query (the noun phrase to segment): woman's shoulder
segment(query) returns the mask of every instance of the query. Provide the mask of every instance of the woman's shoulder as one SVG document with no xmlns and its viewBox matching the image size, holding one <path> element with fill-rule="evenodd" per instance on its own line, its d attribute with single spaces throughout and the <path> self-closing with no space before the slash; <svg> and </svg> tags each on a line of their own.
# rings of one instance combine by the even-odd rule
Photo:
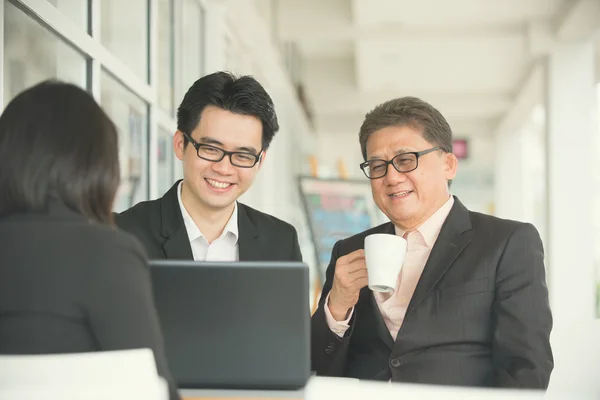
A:
<svg viewBox="0 0 600 400">
<path fill-rule="evenodd" d="M 97 251 L 109 251 L 114 254 L 132 253 L 146 260 L 146 254 L 140 241 L 132 235 L 114 226 L 98 224 L 91 224 L 87 229 L 89 236 L 94 237 L 94 238 L 88 242 L 99 250 Z"/>
</svg>

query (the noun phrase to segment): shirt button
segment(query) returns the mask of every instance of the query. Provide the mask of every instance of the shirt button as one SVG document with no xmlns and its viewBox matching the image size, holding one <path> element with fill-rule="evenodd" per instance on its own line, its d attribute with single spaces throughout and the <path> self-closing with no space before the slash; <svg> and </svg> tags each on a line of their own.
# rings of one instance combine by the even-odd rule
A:
<svg viewBox="0 0 600 400">
<path fill-rule="evenodd" d="M 396 368 L 398 368 L 402 363 L 397 359 L 392 359 L 390 362 L 391 367 Z"/>
</svg>

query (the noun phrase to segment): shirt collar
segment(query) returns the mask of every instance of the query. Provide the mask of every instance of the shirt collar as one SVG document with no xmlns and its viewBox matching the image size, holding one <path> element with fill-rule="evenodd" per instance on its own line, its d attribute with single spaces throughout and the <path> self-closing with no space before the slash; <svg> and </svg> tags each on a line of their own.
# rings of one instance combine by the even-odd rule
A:
<svg viewBox="0 0 600 400">
<path fill-rule="evenodd" d="M 237 201 L 235 201 L 234 204 L 234 209 L 230 218 L 227 223 L 221 236 L 221 237 L 227 234 L 233 235 L 234 239 L 235 237 L 235 240 L 236 244 L 239 236 L 238 231 L 238 210 Z"/>
<path fill-rule="evenodd" d="M 441 230 L 442 226 L 450 212 L 454 203 L 454 199 L 452 195 L 450 195 L 448 200 L 427 220 L 416 230 L 422 237 L 427 247 L 432 248 Z M 395 231 L 397 235 L 402 236 L 404 235 L 405 231 L 395 226 Z"/>
<path fill-rule="evenodd" d="M 188 236 L 190 242 L 192 242 L 200 237 L 205 238 L 195 223 L 182 202 L 181 194 L 183 181 L 181 181 L 178 186 L 177 193 L 178 201 L 181 212 Z M 236 244 L 239 238 L 238 223 L 238 211 L 237 200 L 234 204 L 234 210 L 223 231 L 220 237 L 221 238 L 228 234 L 233 235 Z"/>
</svg>

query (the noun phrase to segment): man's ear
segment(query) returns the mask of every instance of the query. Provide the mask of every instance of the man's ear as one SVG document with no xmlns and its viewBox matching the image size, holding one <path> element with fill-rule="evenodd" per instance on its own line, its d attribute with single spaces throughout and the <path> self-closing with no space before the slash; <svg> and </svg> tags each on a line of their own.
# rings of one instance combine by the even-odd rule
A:
<svg viewBox="0 0 600 400">
<path fill-rule="evenodd" d="M 184 150 L 184 137 L 182 132 L 178 130 L 174 133 L 173 140 L 173 149 L 175 154 L 179 160 L 183 160 Z"/>
<path fill-rule="evenodd" d="M 263 151 L 261 155 L 260 159 L 258 163 L 258 168 L 259 170 L 262 166 L 265 160 L 267 155 L 267 151 Z"/>
<path fill-rule="evenodd" d="M 449 180 L 453 180 L 456 175 L 457 170 L 458 166 L 458 160 L 456 156 L 452 153 L 446 153 L 445 156 L 445 165 L 444 170 L 446 179 Z"/>
</svg>

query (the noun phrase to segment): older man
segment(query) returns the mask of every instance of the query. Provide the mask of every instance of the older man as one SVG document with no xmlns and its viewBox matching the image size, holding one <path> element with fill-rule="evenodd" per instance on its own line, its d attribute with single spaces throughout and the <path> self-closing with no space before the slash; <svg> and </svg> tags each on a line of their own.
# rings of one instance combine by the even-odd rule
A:
<svg viewBox="0 0 600 400">
<path fill-rule="evenodd" d="M 390 222 L 337 242 L 333 249 L 318 309 L 312 317 L 312 368 L 320 375 L 431 384 L 531 388 L 546 389 L 553 366 L 553 357 L 549 342 L 552 321 L 545 275 L 543 247 L 537 230 L 530 224 L 506 220 L 470 211 L 455 197 L 449 194 L 449 184 L 456 174 L 458 160 L 452 153 L 452 134 L 450 126 L 438 110 L 420 99 L 405 97 L 381 104 L 367 114 L 359 135 L 364 162 L 360 166 L 371 183 L 373 198 Z M 389 233 L 406 237 L 408 249 L 398 281 L 398 288 L 392 295 L 372 292 L 366 285 L 368 277 L 363 249 L 365 237 L 375 233 Z"/>
</svg>

